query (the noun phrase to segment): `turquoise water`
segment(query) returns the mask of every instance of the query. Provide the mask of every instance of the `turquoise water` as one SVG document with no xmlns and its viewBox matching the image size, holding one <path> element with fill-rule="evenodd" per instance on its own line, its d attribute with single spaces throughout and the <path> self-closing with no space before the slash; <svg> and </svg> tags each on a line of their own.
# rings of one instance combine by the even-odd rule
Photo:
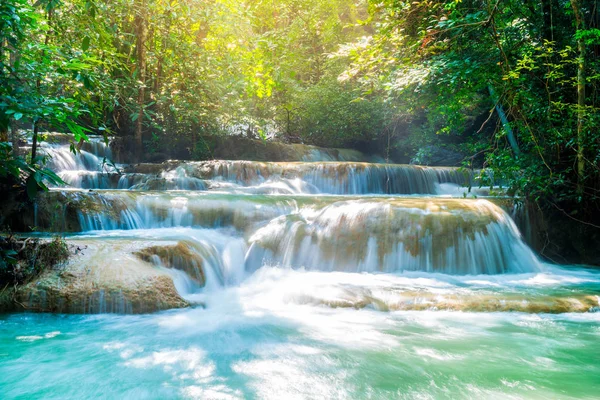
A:
<svg viewBox="0 0 600 400">
<path fill-rule="evenodd" d="M 430 274 L 412 275 L 329 273 L 263 268 L 238 286 L 189 295 L 198 305 L 192 308 L 139 316 L 104 315 L 86 316 L 15 314 L 0 316 L 0 390 L 2 399 L 52 398 L 57 399 L 125 398 L 138 399 L 218 399 L 241 398 L 280 399 L 317 399 L 462 398 L 485 399 L 510 398 L 598 398 L 600 391 L 600 313 L 531 314 L 511 312 L 383 311 L 373 306 L 332 307 L 325 304 L 333 298 L 358 296 L 367 289 L 385 299 L 386 290 L 404 285 L 415 290 L 444 290 L 457 293 L 488 286 L 501 293 L 521 288 L 525 291 L 553 291 L 560 276 L 562 290 L 598 292 L 596 272 L 530 274 L 471 279 Z"/>
</svg>

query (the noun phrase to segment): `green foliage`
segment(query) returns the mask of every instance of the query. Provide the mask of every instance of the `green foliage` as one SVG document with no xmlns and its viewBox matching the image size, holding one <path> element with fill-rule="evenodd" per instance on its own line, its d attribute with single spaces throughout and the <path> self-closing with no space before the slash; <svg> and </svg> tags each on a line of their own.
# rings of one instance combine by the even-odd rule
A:
<svg viewBox="0 0 600 400">
<path fill-rule="evenodd" d="M 336 80 L 328 79 L 310 87 L 299 94 L 292 112 L 295 132 L 302 141 L 326 147 L 350 147 L 370 142 L 383 130 L 386 109 L 379 98 L 357 97 L 350 85 L 341 84 Z"/>
<path fill-rule="evenodd" d="M 29 198 L 33 199 L 39 191 L 48 191 L 47 183 L 54 185 L 64 184 L 64 181 L 51 170 L 47 168 L 38 166 L 42 157 L 29 163 L 25 161 L 22 157 L 15 157 L 10 144 L 5 142 L 0 142 L 0 186 L 7 190 L 10 188 L 20 188 L 25 190 Z"/>
<path fill-rule="evenodd" d="M 20 0 L 9 0 L 1 6 L 10 12 L 0 13 L 3 18 L 3 23 L 12 29 L 1 30 L 0 41 L 6 41 L 11 44 L 4 48 L 0 55 L 1 65 L 0 77 L 2 84 L 0 91 L 0 118 L 7 125 L 11 118 L 15 121 L 24 120 L 34 122 L 46 121 L 50 125 L 67 127 L 75 136 L 75 140 L 86 139 L 83 128 L 75 121 L 89 111 L 83 98 L 87 89 L 91 89 L 92 80 L 89 74 L 100 61 L 94 57 L 71 48 L 69 43 L 62 42 L 61 31 L 60 11 L 56 9 L 58 2 L 36 2 L 37 9 Z"/>
<path fill-rule="evenodd" d="M 192 160 L 207 160 L 212 158 L 211 147 L 210 143 L 206 139 L 202 137 L 198 137 L 196 141 L 192 150 Z"/>
<path fill-rule="evenodd" d="M 343 66 L 328 60 L 341 44 L 365 35 L 369 30 L 357 22 L 368 18 L 366 3 L 341 0 L 260 2 L 241 0 L 147 2 L 78 0 L 42 1 L 32 6 L 24 0 L 7 0 L 4 22 L 19 29 L 6 35 L 12 44 L 0 58 L 3 62 L 6 93 L 0 93 L 0 125 L 31 123 L 73 133 L 75 143 L 91 132 L 133 134 L 140 119 L 145 143 L 158 148 L 174 140 L 185 143 L 196 154 L 195 136 L 239 132 L 265 140 L 281 137 L 287 140 L 326 145 L 328 136 L 338 145 L 358 143 L 376 135 L 380 124 L 377 107 L 381 99 L 359 100 L 353 84 L 336 85 L 335 78 Z M 311 127 L 315 100 L 325 107 L 335 107 L 330 114 L 333 121 L 327 126 Z M 140 60 L 138 32 L 145 31 L 142 41 L 144 59 Z M 376 122 L 369 124 L 363 113 L 372 111 L 376 114 Z M 321 125 L 326 115 L 319 115 Z M 363 114 L 354 117 L 353 111 Z"/>
<path fill-rule="evenodd" d="M 346 46 L 338 55 L 353 60 L 342 77 L 361 83 L 366 93 L 381 92 L 393 103 L 398 101 L 415 108 L 426 107 L 429 121 L 438 121 L 438 133 L 447 134 L 465 127 L 468 110 L 483 106 L 491 112 L 486 126 L 492 127 L 492 136 L 476 128 L 480 134 L 464 137 L 471 142 L 470 148 L 486 152 L 485 165 L 494 170 L 494 175 L 504 180 L 514 193 L 550 204 L 563 203 L 570 209 L 587 209 L 589 215 L 600 203 L 600 167 L 598 163 L 600 122 L 597 91 L 600 81 L 600 64 L 597 53 L 598 35 L 598 10 L 583 2 L 580 12 L 586 17 L 579 21 L 573 9 L 579 3 L 565 4 L 552 0 L 533 3 L 529 2 L 480 0 L 446 1 L 410 1 L 385 0 L 371 2 L 371 14 L 377 28 L 371 38 Z M 520 150 L 518 156 L 508 147 L 507 133 L 509 128 L 498 120 L 494 109 L 497 105 L 507 114 L 510 130 L 514 132 Z M 488 88 L 499 95 L 498 100 L 487 96 Z M 582 172 L 574 167 L 581 157 L 583 161 Z M 577 99 L 580 88 L 584 89 L 583 100 Z M 591 20 L 591 26 L 579 26 Z"/>
<path fill-rule="evenodd" d="M 85 140 L 90 129 L 83 126 L 83 117 L 90 114 L 90 105 L 95 102 L 90 100 L 89 92 L 93 86 L 93 69 L 102 62 L 93 56 L 72 48 L 69 41 L 64 41 L 61 14 L 63 4 L 55 1 L 41 1 L 32 6 L 24 0 L 6 0 L 0 6 L 0 177 L 4 188 L 23 187 L 32 199 L 39 190 L 48 190 L 46 183 L 57 184 L 63 183 L 59 177 L 43 166 L 46 159 L 35 154 L 37 142 L 43 138 L 37 134 L 40 125 L 59 128 L 73 132 L 74 143 Z M 14 152 L 7 141 L 10 126 L 28 122 L 34 125 L 34 137 L 33 156 L 28 162 Z"/>
</svg>

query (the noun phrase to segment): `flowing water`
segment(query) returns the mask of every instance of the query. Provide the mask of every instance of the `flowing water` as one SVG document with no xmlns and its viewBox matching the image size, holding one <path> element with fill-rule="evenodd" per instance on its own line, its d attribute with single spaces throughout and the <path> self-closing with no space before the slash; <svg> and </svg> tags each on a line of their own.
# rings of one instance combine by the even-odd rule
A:
<svg viewBox="0 0 600 400">
<path fill-rule="evenodd" d="M 57 201 L 59 208 L 38 204 L 34 226 L 66 233 L 71 243 L 100 249 L 121 260 L 134 249 L 142 249 L 154 267 L 167 272 L 191 307 L 142 315 L 0 314 L 0 398 L 189 398 L 212 399 L 249 398 L 273 399 L 506 398 L 598 398 L 600 387 L 600 273 L 590 268 L 550 265 L 541 261 L 524 242 L 507 210 L 507 200 L 489 196 L 489 190 L 466 190 L 478 175 L 454 169 L 348 162 L 265 163 L 224 161 L 105 166 L 101 161 L 111 153 L 98 139 L 74 157 L 63 144 L 46 145 L 55 169 L 76 188 L 54 190 L 46 196 L 47 205 Z M 127 305 L 115 308 L 104 306 L 71 310 L 76 312 L 127 311 Z"/>
</svg>

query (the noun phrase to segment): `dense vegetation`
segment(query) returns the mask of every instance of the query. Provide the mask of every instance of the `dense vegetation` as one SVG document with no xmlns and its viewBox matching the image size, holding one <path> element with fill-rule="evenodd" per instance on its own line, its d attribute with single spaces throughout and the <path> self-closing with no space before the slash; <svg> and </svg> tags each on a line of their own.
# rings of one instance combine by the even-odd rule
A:
<svg viewBox="0 0 600 400">
<path fill-rule="evenodd" d="M 0 126 L 5 130 L 10 119 L 70 130 L 79 138 L 89 130 L 135 136 L 140 154 L 144 146 L 152 151 L 159 147 L 164 136 L 193 143 L 194 151 L 201 154 L 204 147 L 196 142 L 202 135 L 240 133 L 263 138 L 277 137 L 326 145 L 346 145 L 370 139 L 382 128 L 382 110 L 370 103 L 354 101 L 357 84 L 343 84 L 336 80 L 347 64 L 330 57 L 341 43 L 356 40 L 369 29 L 356 23 L 368 17 L 366 6 L 342 0 L 281 2 L 225 0 L 219 1 L 40 1 L 34 5 L 22 0 L 3 2 L 3 77 L 8 92 L 3 94 L 3 122 Z M 330 108 L 334 115 L 323 116 L 323 108 Z"/>
<path fill-rule="evenodd" d="M 17 144 L 16 129 L 31 127 L 35 137 L 27 163 L 5 145 L 0 149 L 0 177 L 12 176 L 12 183 L 29 186 L 31 194 L 55 176 L 43 168 L 43 160 L 35 153 L 40 131 L 47 129 L 73 132 L 74 148 L 89 132 L 129 137 L 139 160 L 167 146 L 185 148 L 190 158 L 207 158 L 210 136 L 241 134 L 249 137 L 333 147 L 352 147 L 377 153 L 396 161 L 432 162 L 432 154 L 444 149 L 458 153 L 466 166 L 486 166 L 509 185 L 512 191 L 591 227 L 600 211 L 600 133 L 599 93 L 600 13 L 597 2 L 589 0 L 500 1 L 496 0 L 411 1 L 285 0 L 108 0 L 3 0 L 0 7 L 0 140 Z"/>
<path fill-rule="evenodd" d="M 598 212 L 600 145 L 599 83 L 600 75 L 600 15 L 597 2 L 576 0 L 569 1 L 545 0 L 534 2 L 508 1 L 428 1 L 406 2 L 389 0 L 372 5 L 372 14 L 378 18 L 377 32 L 364 43 L 344 50 L 354 61 L 343 78 L 355 79 L 385 92 L 386 102 L 398 105 L 398 112 L 405 111 L 407 102 L 412 108 L 425 107 L 430 118 L 443 118 L 445 122 L 440 132 L 460 131 L 468 111 L 480 101 L 488 104 L 489 116 L 479 131 L 487 124 L 495 124 L 494 134 L 486 138 L 476 137 L 468 140 L 473 154 L 485 152 L 487 165 L 508 181 L 514 191 L 557 208 L 566 207 L 576 214 L 585 203 L 589 218 Z"/>
</svg>

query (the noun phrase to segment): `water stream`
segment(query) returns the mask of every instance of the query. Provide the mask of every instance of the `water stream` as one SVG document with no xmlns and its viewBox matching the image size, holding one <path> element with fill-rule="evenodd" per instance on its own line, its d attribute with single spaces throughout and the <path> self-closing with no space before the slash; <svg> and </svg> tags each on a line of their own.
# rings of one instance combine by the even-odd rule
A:
<svg viewBox="0 0 600 400">
<path fill-rule="evenodd" d="M 552 265 L 542 262 L 524 242 L 519 231 L 495 190 L 467 189 L 477 174 L 454 169 L 350 162 L 267 163 L 222 161 L 107 166 L 102 160 L 111 156 L 107 146 L 96 138 L 79 156 L 72 155 L 65 144 L 49 144 L 44 147 L 58 173 L 72 185 L 72 189 L 54 188 L 45 199 L 60 204 L 59 209 L 39 205 L 35 226 L 64 232 L 72 243 L 99 249 L 121 260 L 135 251 L 145 251 L 151 267 L 166 271 L 191 307 L 142 315 L 104 314 L 91 315 L 17 314 L 0 315 L 0 390 L 2 398 L 121 398 L 278 399 L 597 398 L 600 388 L 600 272 L 591 268 Z M 97 309 L 85 308 L 75 312 L 127 311 L 127 305 L 117 308 L 102 305 Z"/>
</svg>

